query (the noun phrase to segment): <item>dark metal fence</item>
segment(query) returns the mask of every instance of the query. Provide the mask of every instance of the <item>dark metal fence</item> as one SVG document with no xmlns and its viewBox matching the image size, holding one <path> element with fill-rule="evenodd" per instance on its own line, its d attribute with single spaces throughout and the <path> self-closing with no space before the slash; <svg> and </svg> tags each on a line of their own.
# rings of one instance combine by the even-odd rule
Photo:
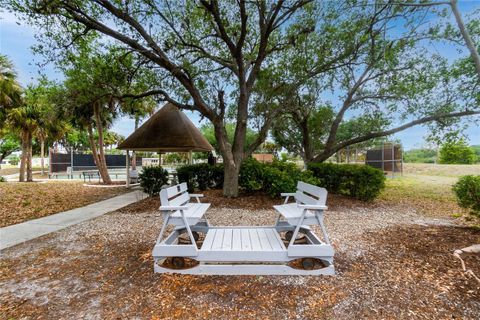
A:
<svg viewBox="0 0 480 320">
<path fill-rule="evenodd" d="M 386 143 L 374 149 L 367 150 L 365 163 L 370 166 L 380 169 L 387 172 L 392 172 L 393 176 L 396 173 L 402 173 L 403 169 L 402 148 L 400 144 Z"/>
<path fill-rule="evenodd" d="M 94 162 L 92 154 L 85 154 L 69 153 L 67 154 L 50 152 L 50 173 L 67 172 L 70 167 L 71 172 L 78 171 L 96 170 L 97 168 Z M 105 158 L 108 169 L 116 169 L 126 168 L 126 155 L 105 155 Z M 136 159 L 137 166 L 142 166 L 142 157 L 137 156 Z"/>
</svg>

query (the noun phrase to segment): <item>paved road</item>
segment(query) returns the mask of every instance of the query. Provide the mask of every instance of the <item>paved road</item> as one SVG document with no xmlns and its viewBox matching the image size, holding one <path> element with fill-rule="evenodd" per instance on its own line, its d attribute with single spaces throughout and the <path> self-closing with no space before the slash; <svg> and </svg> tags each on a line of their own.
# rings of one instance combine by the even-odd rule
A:
<svg viewBox="0 0 480 320">
<path fill-rule="evenodd" d="M 145 198 L 146 194 L 139 190 L 131 192 L 82 207 L 44 217 L 5 227 L 0 228 L 0 250 L 10 247 L 15 245 L 65 228 L 102 215 L 109 212 L 113 211 Z"/>
</svg>

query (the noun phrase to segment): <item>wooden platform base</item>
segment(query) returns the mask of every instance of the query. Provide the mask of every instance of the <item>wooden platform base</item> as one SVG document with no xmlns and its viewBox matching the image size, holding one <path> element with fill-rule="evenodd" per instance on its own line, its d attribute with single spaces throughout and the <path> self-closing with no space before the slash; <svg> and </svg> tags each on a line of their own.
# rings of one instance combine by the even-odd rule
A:
<svg viewBox="0 0 480 320">
<path fill-rule="evenodd" d="M 200 275 L 285 275 L 299 275 L 306 276 L 331 275 L 335 275 L 335 271 L 333 265 L 320 269 L 312 270 L 306 270 L 296 269 L 283 264 L 206 264 L 202 263 L 195 267 L 187 269 L 177 270 L 161 267 L 156 262 L 154 265 L 154 271 L 157 273 L 174 273 Z"/>
</svg>

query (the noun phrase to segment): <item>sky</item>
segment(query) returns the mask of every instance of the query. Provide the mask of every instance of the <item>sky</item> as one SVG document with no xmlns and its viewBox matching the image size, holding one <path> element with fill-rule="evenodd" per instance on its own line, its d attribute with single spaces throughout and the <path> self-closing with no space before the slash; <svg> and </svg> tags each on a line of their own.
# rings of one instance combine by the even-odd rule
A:
<svg viewBox="0 0 480 320">
<path fill-rule="evenodd" d="M 17 71 L 19 81 L 22 86 L 26 86 L 37 81 L 40 75 L 40 71 L 51 79 L 62 79 L 62 74 L 56 72 L 52 65 L 48 65 L 41 68 L 35 63 L 42 62 L 42 57 L 35 56 L 30 48 L 37 43 L 34 37 L 36 31 L 33 27 L 19 23 L 13 14 L 6 12 L 0 12 L 0 53 L 8 56 L 13 62 Z M 394 140 L 400 140 L 405 150 L 422 147 L 426 145 L 425 138 L 428 134 L 428 129 L 423 126 L 416 126 L 396 134 L 393 137 Z M 112 130 L 126 137 L 134 131 L 134 121 L 126 117 L 121 117 L 113 125 Z M 480 144 L 480 126 L 472 124 L 468 128 L 465 133 L 469 140 L 470 144 Z M 459 0 L 459 8 L 462 15 L 466 14 L 480 7 L 480 0 L 463 1 Z M 441 54 L 449 58 L 454 58 L 458 56 L 458 51 L 453 47 L 432 47 L 433 50 L 440 51 Z M 190 112 L 186 112 L 187 116 L 197 125 L 201 125 L 205 120 L 201 124 L 199 114 Z"/>
</svg>

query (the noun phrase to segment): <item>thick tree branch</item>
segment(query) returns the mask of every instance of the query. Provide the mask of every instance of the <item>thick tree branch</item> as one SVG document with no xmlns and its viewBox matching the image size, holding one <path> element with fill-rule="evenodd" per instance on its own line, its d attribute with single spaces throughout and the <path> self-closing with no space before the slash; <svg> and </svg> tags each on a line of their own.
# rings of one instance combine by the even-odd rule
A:
<svg viewBox="0 0 480 320">
<path fill-rule="evenodd" d="M 171 75 L 179 81 L 190 94 L 196 106 L 198 106 L 200 112 L 209 119 L 213 119 L 217 116 L 213 111 L 204 101 L 194 83 L 182 70 L 182 69 L 172 62 L 164 55 L 156 54 L 156 51 L 152 51 L 148 49 L 135 40 L 109 27 L 85 13 L 76 7 L 73 7 L 67 2 L 64 7 L 71 16 L 71 18 L 75 21 L 111 37 L 125 44 L 160 66 L 164 69 L 170 72 Z"/>
<path fill-rule="evenodd" d="M 438 114 L 425 117 L 418 119 L 402 125 L 398 127 L 383 131 L 372 132 L 368 134 L 358 137 L 347 140 L 337 144 L 333 147 L 327 151 L 327 150 L 318 155 L 314 158 L 314 162 L 319 162 L 324 161 L 336 152 L 348 146 L 367 141 L 372 139 L 391 135 L 417 125 L 418 125 L 434 121 L 441 121 L 445 119 L 473 115 L 479 115 L 480 111 L 476 111 L 466 110 L 467 111 L 456 112 L 444 114 Z"/>
<path fill-rule="evenodd" d="M 198 107 L 194 105 L 181 103 L 171 97 L 166 91 L 159 89 L 154 89 L 156 90 L 152 90 L 144 92 L 140 94 L 125 94 L 118 97 L 117 98 L 121 99 L 125 99 L 127 98 L 136 100 L 139 99 L 145 98 L 151 96 L 161 96 L 158 100 L 170 102 L 179 108 L 182 109 L 194 111 L 199 111 Z"/>
</svg>

